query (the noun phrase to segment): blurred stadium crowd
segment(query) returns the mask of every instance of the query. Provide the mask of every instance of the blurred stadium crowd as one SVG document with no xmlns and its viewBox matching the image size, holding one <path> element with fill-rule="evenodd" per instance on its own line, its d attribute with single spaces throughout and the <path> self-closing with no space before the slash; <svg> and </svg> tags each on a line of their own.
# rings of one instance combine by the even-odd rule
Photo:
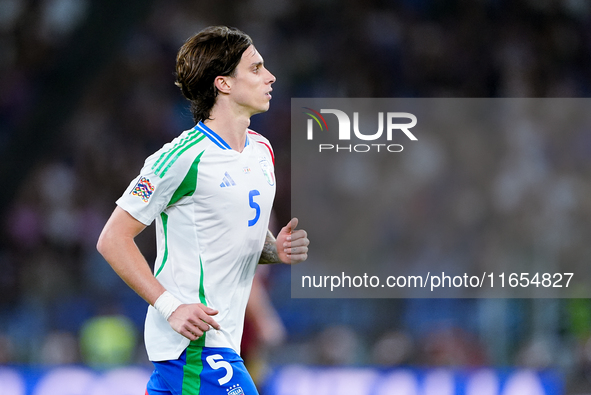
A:
<svg viewBox="0 0 591 395">
<path fill-rule="evenodd" d="M 55 364 L 81 362 L 98 365 L 114 361 L 100 358 L 101 349 L 87 340 L 111 331 L 128 336 L 111 347 L 121 351 L 114 362 L 146 363 L 140 337 L 146 306 L 114 273 L 95 250 L 95 242 L 119 195 L 139 170 L 145 157 L 193 123 L 186 103 L 173 83 L 175 53 L 186 37 L 211 24 L 235 25 L 252 36 L 269 69 L 277 76 L 270 112 L 253 118 L 251 127 L 268 137 L 276 148 L 278 183 L 275 212 L 278 224 L 290 218 L 290 97 L 588 97 L 591 93 L 591 3 L 585 0 L 267 0 L 199 2 L 188 0 L 118 1 L 80 0 L 0 0 L 0 180 L 3 185 L 0 251 L 0 363 Z M 591 303 L 588 299 L 554 300 L 382 300 L 291 300 L 289 294 L 290 268 L 272 266 L 264 281 L 287 333 L 284 343 L 267 350 L 266 364 L 298 362 L 335 365 L 504 366 L 554 367 L 566 373 L 569 391 L 591 391 Z M 564 144 L 578 147 L 576 155 L 559 157 L 572 182 L 579 186 L 571 206 L 558 208 L 579 221 L 568 228 L 573 240 L 560 254 L 570 254 L 583 265 L 591 256 L 586 237 L 591 206 L 582 199 L 590 189 L 591 133 L 566 135 Z M 565 186 L 561 174 L 546 174 L 540 182 L 532 182 L 531 168 L 516 172 L 509 151 L 506 167 L 495 165 L 499 173 L 491 175 L 514 185 L 527 185 L 524 197 L 544 195 L 548 186 Z M 511 206 L 516 236 L 524 223 L 549 228 L 555 224 L 552 215 L 536 223 L 537 209 L 506 191 L 499 203 Z M 523 146 L 540 147 L 541 161 L 553 160 L 552 153 L 535 134 L 523 134 Z M 423 215 L 439 214 L 442 226 L 455 215 L 453 210 L 426 211 L 428 206 L 418 206 L 408 211 L 419 220 Z M 137 239 L 149 262 L 155 259 L 152 228 Z M 433 193 L 443 196 L 455 193 L 453 184 L 438 183 Z M 482 160 L 482 156 L 470 154 L 470 143 L 464 146 L 468 161 Z"/>
</svg>

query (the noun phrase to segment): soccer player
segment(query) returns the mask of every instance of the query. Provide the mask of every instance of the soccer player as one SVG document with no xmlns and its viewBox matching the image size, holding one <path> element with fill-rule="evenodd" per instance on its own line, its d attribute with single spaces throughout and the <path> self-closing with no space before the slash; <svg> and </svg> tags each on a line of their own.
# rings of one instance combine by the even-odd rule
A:
<svg viewBox="0 0 591 395">
<path fill-rule="evenodd" d="M 190 103 L 196 125 L 147 158 L 138 176 L 117 201 L 117 206 L 103 229 L 97 245 L 99 251 L 123 280 L 150 304 L 145 323 L 145 342 L 148 355 L 156 367 L 147 385 L 147 394 L 217 394 L 224 395 L 257 394 L 256 389 L 239 355 L 245 310 L 257 263 L 297 263 L 306 260 L 309 241 L 305 231 L 295 229 L 298 222 L 294 217 L 279 233 L 276 240 L 267 228 L 275 192 L 274 157 L 269 140 L 249 129 L 251 115 L 268 111 L 274 77 L 265 67 L 261 56 L 253 45 L 250 37 L 237 29 L 217 26 L 207 28 L 187 40 L 177 53 L 176 84 Z M 157 228 L 157 255 L 153 274 L 133 239 L 155 219 Z"/>
</svg>

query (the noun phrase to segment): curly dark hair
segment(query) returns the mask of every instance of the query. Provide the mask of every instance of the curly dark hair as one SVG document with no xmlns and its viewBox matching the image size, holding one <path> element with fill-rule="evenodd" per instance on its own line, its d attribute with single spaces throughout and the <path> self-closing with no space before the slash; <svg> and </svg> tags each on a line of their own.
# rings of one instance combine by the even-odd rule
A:
<svg viewBox="0 0 591 395">
<path fill-rule="evenodd" d="M 181 89 L 182 93 L 191 103 L 191 112 L 196 123 L 208 119 L 215 102 L 218 92 L 213 80 L 218 76 L 233 76 L 244 52 L 252 44 L 252 40 L 248 35 L 237 29 L 224 26 L 211 26 L 201 31 L 187 40 L 179 50 L 176 62 L 175 84 Z"/>
</svg>

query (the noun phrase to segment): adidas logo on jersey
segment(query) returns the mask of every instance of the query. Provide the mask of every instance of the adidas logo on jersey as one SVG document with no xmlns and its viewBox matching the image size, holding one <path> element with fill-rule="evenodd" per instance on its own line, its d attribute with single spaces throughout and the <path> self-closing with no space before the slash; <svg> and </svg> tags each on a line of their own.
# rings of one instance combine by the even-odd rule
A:
<svg viewBox="0 0 591 395">
<path fill-rule="evenodd" d="M 236 184 L 227 171 L 225 174 L 220 185 L 221 188 L 235 186 Z"/>
</svg>

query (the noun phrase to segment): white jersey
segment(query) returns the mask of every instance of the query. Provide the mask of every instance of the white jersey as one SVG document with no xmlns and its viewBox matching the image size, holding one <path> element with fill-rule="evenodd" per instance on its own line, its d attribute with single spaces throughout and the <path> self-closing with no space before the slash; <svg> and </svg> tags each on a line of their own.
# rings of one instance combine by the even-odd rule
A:
<svg viewBox="0 0 591 395">
<path fill-rule="evenodd" d="M 263 136 L 249 130 L 244 149 L 241 153 L 235 151 L 217 134 L 200 122 L 195 128 L 184 132 L 178 137 L 147 158 L 139 176 L 131 183 L 117 204 L 139 221 L 148 225 L 156 218 L 157 252 L 154 275 L 166 289 L 183 303 L 202 303 L 220 311 L 214 318 L 221 326 L 220 330 L 210 329 L 205 335 L 204 346 L 233 348 L 239 354 L 246 305 L 248 300 L 255 271 L 264 243 L 275 192 L 274 158 L 270 144 Z M 163 316 L 150 305 L 145 324 L 145 342 L 149 359 L 155 361 L 177 359 L 190 341 L 173 330 Z"/>
</svg>

